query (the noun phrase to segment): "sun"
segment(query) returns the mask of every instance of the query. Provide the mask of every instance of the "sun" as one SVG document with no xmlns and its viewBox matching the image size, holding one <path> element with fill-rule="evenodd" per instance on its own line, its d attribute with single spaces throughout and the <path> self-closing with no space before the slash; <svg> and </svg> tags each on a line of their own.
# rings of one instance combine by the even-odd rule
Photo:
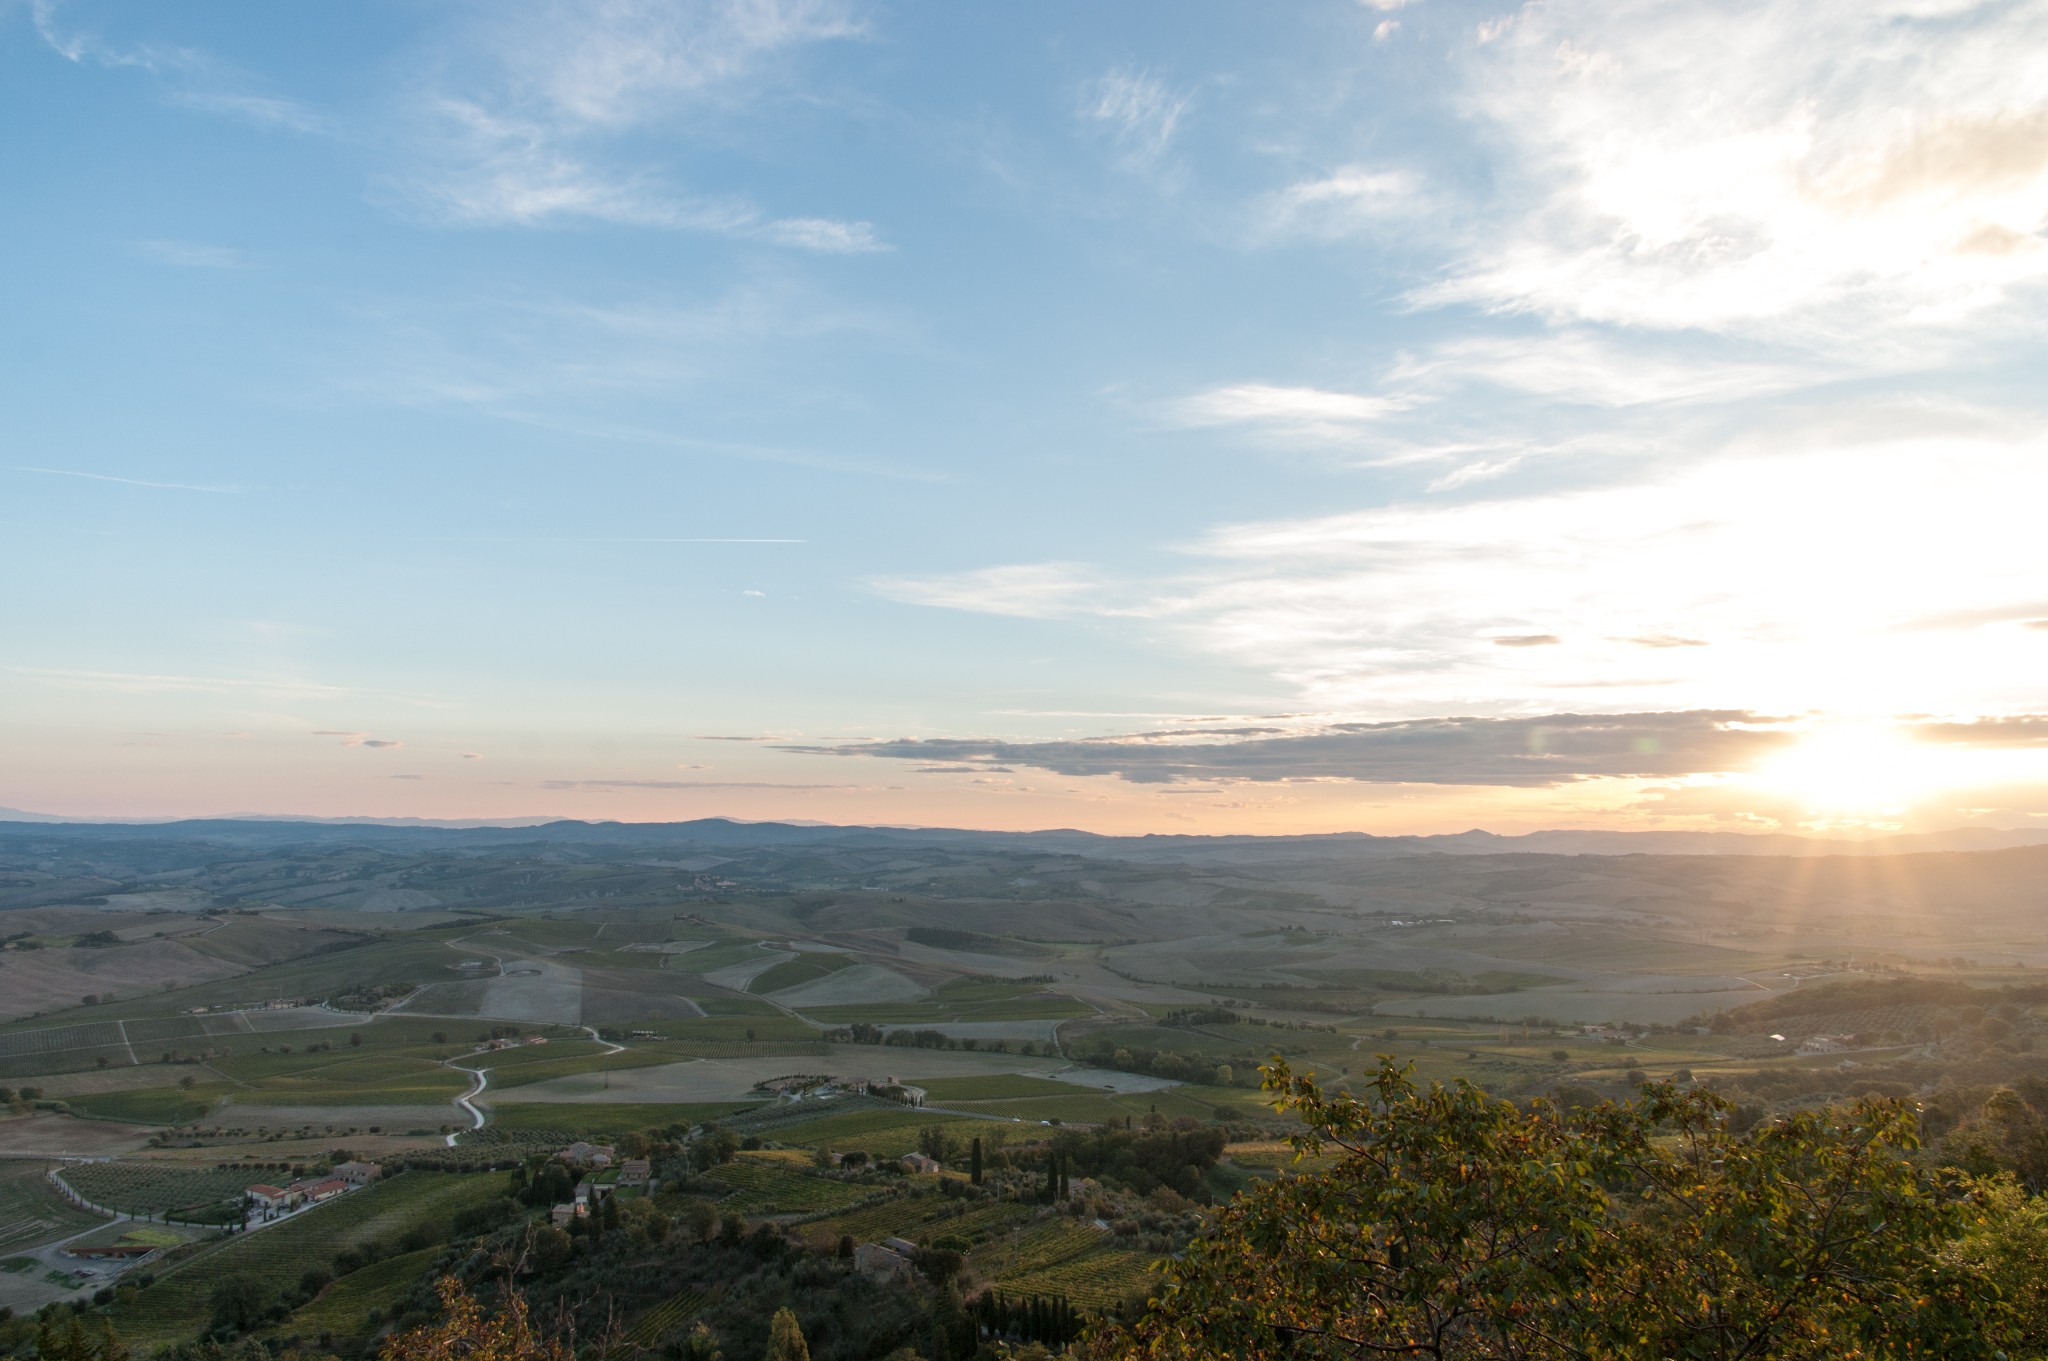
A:
<svg viewBox="0 0 2048 1361">
<path fill-rule="evenodd" d="M 1760 765 L 1753 774 L 1757 783 L 1799 802 L 1809 813 L 1840 816 L 1880 814 L 1900 811 L 1952 783 L 1956 774 L 1942 749 L 1912 741 L 1887 724 L 1844 723 L 1826 725 L 1806 733 L 1797 744 Z"/>
</svg>

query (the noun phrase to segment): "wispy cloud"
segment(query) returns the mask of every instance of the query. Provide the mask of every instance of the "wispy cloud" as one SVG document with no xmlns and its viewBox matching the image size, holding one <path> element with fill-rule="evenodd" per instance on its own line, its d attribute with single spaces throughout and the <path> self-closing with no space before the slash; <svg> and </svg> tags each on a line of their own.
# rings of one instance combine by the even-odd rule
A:
<svg viewBox="0 0 2048 1361">
<path fill-rule="evenodd" d="M 661 791 L 720 790 L 823 791 L 868 791 L 875 787 L 850 784 L 809 784 L 759 781 L 753 782 L 690 781 L 634 779 L 557 779 L 540 781 L 540 788 L 556 791 L 656 790 Z"/>
<path fill-rule="evenodd" d="M 138 252 L 169 264 L 184 268 L 217 269 L 239 269 L 248 267 L 250 262 L 242 251 L 232 248 L 202 243 L 171 240 L 147 240 L 134 243 Z"/>
<path fill-rule="evenodd" d="M 32 466 L 9 466 L 8 471 L 14 472 L 74 478 L 93 481 L 158 489 L 224 494 L 235 494 L 245 489 L 235 485 L 218 485 L 172 482 L 142 479 L 86 471 Z"/>
<path fill-rule="evenodd" d="M 1301 236 L 1335 239 L 1382 227 L 1394 221 L 1412 222 L 1428 205 L 1419 175 L 1408 169 L 1349 164 L 1324 174 L 1296 181 L 1267 196 L 1257 208 L 1259 232 L 1264 237 Z"/>
<path fill-rule="evenodd" d="M 0 670 L 64 684 L 96 687 L 134 693 L 175 692 L 182 691 L 228 694 L 256 693 L 305 697 L 335 697 L 361 694 L 359 690 L 289 677 L 209 677 L 165 673 L 125 672 L 5 665 Z"/>
<path fill-rule="evenodd" d="M 1079 111 L 1083 120 L 1107 130 L 1125 162 L 1137 165 L 1153 163 L 1167 151 L 1192 104 L 1192 94 L 1173 88 L 1148 70 L 1119 67 L 1088 83 L 1083 92 Z"/>
<path fill-rule="evenodd" d="M 533 226 L 578 219 L 649 228 L 726 233 L 822 254 L 859 254 L 888 249 L 871 223 L 823 216 L 775 216 L 740 194 L 701 193 L 678 185 L 652 162 L 635 160 L 621 142 L 652 127 L 677 127 L 679 111 L 730 111 L 759 91 L 773 62 L 810 45 L 860 36 L 864 29 L 849 5 L 836 0 L 720 0 L 686 7 L 646 0 L 564 0 L 539 7 L 493 10 L 455 32 L 455 47 L 439 62 L 409 111 L 417 167 L 401 180 L 432 216 L 463 224 Z"/>
<path fill-rule="evenodd" d="M 1051 563 L 992 567 L 944 576 L 879 578 L 870 585 L 889 599 L 923 605 L 1029 618 L 1051 618 L 1083 613 L 1117 613 L 1100 578 L 1073 564 Z"/>
<path fill-rule="evenodd" d="M 127 44 L 110 41 L 95 30 L 66 26 L 61 6 L 54 0 L 32 0 L 29 13 L 39 36 L 54 51 L 73 63 L 147 72 L 162 78 L 167 97 L 178 105 L 231 117 L 253 124 L 299 132 L 326 134 L 336 130 L 332 119 L 301 102 L 252 90 L 250 76 L 207 52 L 187 46 L 145 43 Z"/>
<path fill-rule="evenodd" d="M 405 745 L 402 740 L 377 738 L 365 732 L 340 730 L 315 730 L 311 735 L 338 738 L 340 745 L 348 747 L 360 747 L 376 750 L 401 748 Z"/>
<path fill-rule="evenodd" d="M 1168 409 L 1171 418 L 1187 426 L 1239 425 L 1261 428 L 1292 437 L 1325 440 L 1353 438 L 1360 430 L 1404 409 L 1410 403 L 1403 398 L 1258 383 L 1242 383 L 1211 388 L 1173 402 Z"/>
</svg>

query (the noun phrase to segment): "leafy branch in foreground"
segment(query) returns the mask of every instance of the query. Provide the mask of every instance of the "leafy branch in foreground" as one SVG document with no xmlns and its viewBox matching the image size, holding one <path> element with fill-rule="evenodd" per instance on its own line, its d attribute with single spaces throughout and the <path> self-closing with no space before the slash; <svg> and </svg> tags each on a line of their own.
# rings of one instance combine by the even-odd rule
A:
<svg viewBox="0 0 2048 1361">
<path fill-rule="evenodd" d="M 1363 1099 L 1325 1093 L 1277 1058 L 1266 1070 L 1266 1086 L 1308 1129 L 1294 1141 L 1303 1155 L 1334 1155 L 1329 1164 L 1245 1190 L 1179 1262 L 1162 1263 L 1166 1286 L 1141 1318 L 1101 1328 L 1086 1344 L 1095 1358 L 1527 1358 L 1820 1358 L 1993 1357 L 2014 1323 L 1996 1285 L 1949 1248 L 1972 1221 L 1969 1184 L 1916 1162 L 1917 1117 L 1904 1102 L 1868 1099 L 1850 1108 L 1797 1113 L 1738 1136 L 1726 1126 L 1727 1103 L 1709 1092 L 1654 1085 L 1634 1102 L 1569 1112 L 1542 1101 L 1525 1109 L 1466 1084 L 1423 1086 L 1386 1058 Z"/>
</svg>

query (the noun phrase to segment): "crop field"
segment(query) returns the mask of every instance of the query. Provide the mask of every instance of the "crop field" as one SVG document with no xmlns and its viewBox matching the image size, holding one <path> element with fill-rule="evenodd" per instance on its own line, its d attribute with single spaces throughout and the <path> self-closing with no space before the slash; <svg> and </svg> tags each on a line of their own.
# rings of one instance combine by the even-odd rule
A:
<svg viewBox="0 0 2048 1361">
<path fill-rule="evenodd" d="M 62 1169 L 59 1174 L 80 1196 L 93 1203 L 130 1214 L 159 1215 L 176 1210 L 197 1210 L 239 1198 L 249 1182 L 261 1179 L 246 1170 L 197 1170 L 156 1162 L 114 1161 L 80 1164 Z"/>
<path fill-rule="evenodd" d="M 1038 1097 L 1071 1096 L 1077 1091 L 1073 1084 L 1021 1074 L 991 1074 L 987 1075 L 928 1079 L 920 1083 L 926 1090 L 931 1101 L 946 1104 L 971 1101 L 992 1101 Z"/>
<path fill-rule="evenodd" d="M 860 1111 L 832 1115 L 779 1129 L 776 1136 L 784 1142 L 833 1151 L 860 1148 L 885 1156 L 913 1149 L 916 1141 L 910 1131 L 922 1126 L 971 1121 L 971 1117 L 905 1108 L 897 1111 Z"/>
<path fill-rule="evenodd" d="M 972 1251 L 967 1259 L 976 1274 L 1012 1292 L 1025 1288 L 1017 1284 L 1086 1254 L 1090 1254 L 1109 1239 L 1109 1233 L 1061 1214 L 1050 1212 Z"/>
<path fill-rule="evenodd" d="M 214 1081 L 197 1083 L 189 1089 L 171 1085 L 92 1093 L 66 1098 L 74 1114 L 89 1118 L 122 1121 L 147 1125 L 165 1125 L 186 1123 L 204 1117 L 218 1098 L 235 1090 L 231 1085 Z"/>
<path fill-rule="evenodd" d="M 489 1126 L 509 1131 L 556 1131 L 581 1136 L 611 1135 L 675 1125 L 691 1126 L 752 1108 L 750 1103 L 640 1104 L 507 1103 L 491 1106 Z"/>
<path fill-rule="evenodd" d="M 1030 1271 L 997 1277 L 998 1289 L 1015 1294 L 1063 1295 L 1082 1309 L 1099 1310 L 1109 1308 L 1128 1298 L 1147 1292 L 1155 1279 L 1151 1266 L 1154 1255 L 1126 1249 L 1099 1247 L 1068 1259 Z"/>
<path fill-rule="evenodd" d="M 430 1059 L 385 1053 L 353 1058 L 347 1050 L 330 1055 L 305 1056 L 300 1066 L 290 1071 L 275 1071 L 268 1056 L 217 1061 L 217 1069 L 242 1083 L 234 1098 L 238 1104 L 268 1104 L 286 1106 L 407 1105 L 446 1104 L 470 1088 L 470 1080 Z"/>
<path fill-rule="evenodd" d="M 696 1318 L 718 1297 L 710 1291 L 697 1290 L 678 1293 L 643 1314 L 625 1334 L 622 1341 L 628 1348 L 646 1348 Z"/>
<path fill-rule="evenodd" d="M 948 1235 L 971 1239 L 1000 1232 L 1011 1226 L 1044 1212 L 1039 1208 L 1012 1202 L 977 1204 L 926 1192 L 914 1192 L 816 1221 L 807 1226 L 806 1234 L 811 1241 L 828 1245 L 844 1234 L 860 1242 L 895 1236 L 921 1242 Z"/>
<path fill-rule="evenodd" d="M 375 1331 L 366 1320 L 371 1308 L 387 1311 L 430 1269 L 442 1250 L 438 1247 L 428 1247 L 383 1259 L 337 1280 L 312 1301 L 298 1309 L 275 1331 L 314 1336 L 327 1331 L 341 1337 L 361 1336 Z"/>
<path fill-rule="evenodd" d="M 1058 1020 L 1092 1015 L 1092 1008 L 1066 995 L 1046 992 L 1040 984 L 958 978 L 939 987 L 927 997 L 850 1004 L 807 1007 L 805 1014 L 821 1022 L 838 1025 L 856 1022 L 911 1024 L 954 1021 Z"/>
<path fill-rule="evenodd" d="M 73 1209 L 44 1177 L 45 1161 L 8 1159 L 0 1162 L 0 1253 L 45 1242 L 102 1222 L 101 1217 Z"/>
<path fill-rule="evenodd" d="M 812 982 L 826 977 L 832 973 L 855 966 L 855 961 L 846 954 L 810 952 L 776 964 L 753 977 L 748 983 L 747 991 L 756 994 L 766 994 Z"/>
<path fill-rule="evenodd" d="M 341 1249 L 398 1239 L 415 1228 L 438 1240 L 456 1212 L 497 1199 L 504 1192 L 505 1178 L 496 1172 L 469 1175 L 412 1171 L 359 1190 L 269 1228 L 231 1237 L 167 1269 L 134 1303 L 113 1306 L 113 1324 L 125 1341 L 146 1343 L 193 1335 L 206 1323 L 212 1287 L 228 1276 L 250 1276 L 269 1292 L 294 1284 L 309 1265 L 329 1263 Z"/>
<path fill-rule="evenodd" d="M 814 1175 L 781 1160 L 761 1159 L 742 1154 L 708 1173 L 709 1179 L 728 1190 L 722 1202 L 745 1212 L 808 1213 L 842 1208 L 872 1194 L 872 1189 Z"/>
</svg>

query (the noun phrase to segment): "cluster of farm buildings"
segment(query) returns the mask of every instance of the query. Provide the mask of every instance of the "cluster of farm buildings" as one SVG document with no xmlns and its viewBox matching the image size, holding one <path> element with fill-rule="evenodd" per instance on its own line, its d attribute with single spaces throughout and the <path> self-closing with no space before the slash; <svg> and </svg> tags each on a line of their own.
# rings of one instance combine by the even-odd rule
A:
<svg viewBox="0 0 2048 1361">
<path fill-rule="evenodd" d="M 271 1215 L 290 1212 L 303 1206 L 328 1200 L 349 1190 L 370 1184 L 382 1175 L 381 1165 L 372 1162 L 351 1161 L 337 1164 L 322 1176 L 295 1180 L 282 1187 L 264 1183 L 251 1184 L 245 1188 L 244 1197 L 252 1209 Z"/>
</svg>

